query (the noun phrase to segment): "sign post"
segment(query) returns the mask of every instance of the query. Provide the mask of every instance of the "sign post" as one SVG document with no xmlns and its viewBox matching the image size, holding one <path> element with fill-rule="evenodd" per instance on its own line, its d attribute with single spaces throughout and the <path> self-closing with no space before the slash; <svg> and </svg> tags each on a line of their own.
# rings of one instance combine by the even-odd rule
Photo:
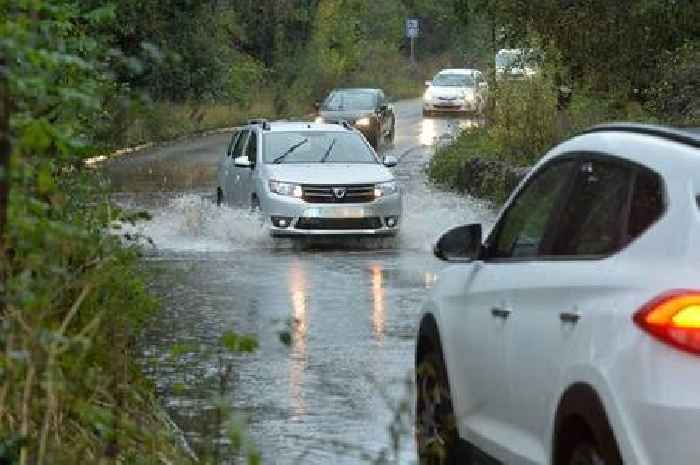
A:
<svg viewBox="0 0 700 465">
<path fill-rule="evenodd" d="M 415 18 L 407 18 L 406 23 L 406 37 L 410 39 L 410 59 L 412 64 L 416 64 L 415 51 L 415 40 L 419 35 L 420 32 L 419 27 L 419 19 Z"/>
</svg>

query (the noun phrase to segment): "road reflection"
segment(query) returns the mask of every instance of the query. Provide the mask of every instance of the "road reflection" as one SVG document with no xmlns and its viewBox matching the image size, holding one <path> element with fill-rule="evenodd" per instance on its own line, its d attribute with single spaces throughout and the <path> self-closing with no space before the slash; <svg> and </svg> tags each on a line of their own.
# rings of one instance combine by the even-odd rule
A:
<svg viewBox="0 0 700 465">
<path fill-rule="evenodd" d="M 292 418 L 302 417 L 306 412 L 306 407 L 303 396 L 304 388 L 304 373 L 306 366 L 306 337 L 308 326 L 308 299 L 306 293 L 307 286 L 306 271 L 301 261 L 297 258 L 290 263 L 289 288 L 293 312 L 292 329 L 292 353 L 290 371 L 290 394 L 292 402 Z"/>
<path fill-rule="evenodd" d="M 383 342 L 385 331 L 386 316 L 385 311 L 385 290 L 383 284 L 383 276 L 381 264 L 376 263 L 372 265 L 371 272 L 373 308 L 372 318 L 374 335 L 380 343 Z"/>
<path fill-rule="evenodd" d="M 432 146 L 437 144 L 442 140 L 448 141 L 458 136 L 461 131 L 466 129 L 479 127 L 483 125 L 483 119 L 479 118 L 463 118 L 459 119 L 451 118 L 426 118 L 422 119 L 419 137 L 420 144 L 426 146 Z"/>
</svg>

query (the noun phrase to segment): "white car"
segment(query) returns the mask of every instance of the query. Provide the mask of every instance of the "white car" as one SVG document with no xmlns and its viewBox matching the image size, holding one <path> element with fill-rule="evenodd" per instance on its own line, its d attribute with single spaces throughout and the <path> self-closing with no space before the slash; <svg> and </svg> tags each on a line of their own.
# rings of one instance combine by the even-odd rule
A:
<svg viewBox="0 0 700 465">
<path fill-rule="evenodd" d="M 247 126 L 234 130 L 225 154 L 220 159 L 218 170 L 217 204 L 225 203 L 249 207 L 260 211 L 271 235 L 275 237 L 345 235 L 362 236 L 394 236 L 399 231 L 402 209 L 401 189 L 388 168 L 397 165 L 397 158 L 388 155 L 381 159 L 362 134 L 349 124 L 324 124 L 304 122 L 269 122 L 265 120 L 254 120 Z"/>
<path fill-rule="evenodd" d="M 480 71 L 472 69 L 444 69 L 435 75 L 432 81 L 426 81 L 427 88 L 423 97 L 423 115 L 428 116 L 436 112 L 482 113 L 486 104 L 488 89 L 488 85 L 483 75 Z"/>
<path fill-rule="evenodd" d="M 449 231 L 436 243 L 435 254 L 453 264 L 442 272 L 418 327 L 416 357 L 417 407 L 416 433 L 421 463 L 483 463 L 573 465 L 700 465 L 700 166 L 700 132 L 631 124 L 599 126 L 558 146 L 542 159 L 510 198 L 488 237 L 482 242 L 480 225 L 467 225 Z"/>
<path fill-rule="evenodd" d="M 544 52 L 539 49 L 523 48 L 517 49 L 502 49 L 498 51 L 495 57 L 496 80 L 509 79 L 522 79 L 531 78 L 537 75 L 542 65 Z"/>
</svg>

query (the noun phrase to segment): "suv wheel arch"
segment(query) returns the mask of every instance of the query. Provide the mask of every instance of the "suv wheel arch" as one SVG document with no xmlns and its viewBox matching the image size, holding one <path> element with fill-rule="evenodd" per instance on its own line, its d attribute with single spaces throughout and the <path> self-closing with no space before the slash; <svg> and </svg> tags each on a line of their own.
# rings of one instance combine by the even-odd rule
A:
<svg viewBox="0 0 700 465">
<path fill-rule="evenodd" d="M 597 449 L 606 465 L 622 465 L 622 460 L 615 436 L 610 424 L 602 402 L 595 390 L 590 385 L 583 383 L 577 383 L 568 388 L 560 400 L 555 417 L 551 464 L 556 465 L 569 465 L 574 449 L 583 443 L 589 443 Z"/>
</svg>

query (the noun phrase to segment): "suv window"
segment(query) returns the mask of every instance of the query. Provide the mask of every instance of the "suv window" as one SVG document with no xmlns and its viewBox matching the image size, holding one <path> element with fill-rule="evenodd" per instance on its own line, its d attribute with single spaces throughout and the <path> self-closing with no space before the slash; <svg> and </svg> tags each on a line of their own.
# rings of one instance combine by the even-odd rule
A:
<svg viewBox="0 0 700 465">
<path fill-rule="evenodd" d="M 624 240 L 624 246 L 637 238 L 662 216 L 665 208 L 663 188 L 661 177 L 652 171 L 645 168 L 640 168 L 635 177 L 634 188 L 630 210 L 628 223 Z"/>
<path fill-rule="evenodd" d="M 591 160 L 582 163 L 576 171 L 572 192 L 557 221 L 556 236 L 548 255 L 565 256 L 597 256 L 610 254 L 621 246 L 623 231 L 627 215 L 633 177 L 635 170 L 634 166 L 611 161 Z"/>
<path fill-rule="evenodd" d="M 257 164 L 257 135 L 254 131 L 250 133 L 249 142 L 246 149 L 246 153 L 249 161 L 253 164 Z"/>
<path fill-rule="evenodd" d="M 232 155 L 234 159 L 242 155 L 243 148 L 244 148 L 247 141 L 249 135 L 249 131 L 245 130 L 240 132 L 240 135 L 237 140 L 234 147 Z"/>
<path fill-rule="evenodd" d="M 513 258 L 534 257 L 540 255 L 548 225 L 556 211 L 561 200 L 566 194 L 566 187 L 570 178 L 572 168 L 578 163 L 573 160 L 568 160 L 554 163 L 542 169 L 524 188 L 508 209 L 494 231 L 494 240 L 490 244 L 489 258 Z"/>
</svg>

